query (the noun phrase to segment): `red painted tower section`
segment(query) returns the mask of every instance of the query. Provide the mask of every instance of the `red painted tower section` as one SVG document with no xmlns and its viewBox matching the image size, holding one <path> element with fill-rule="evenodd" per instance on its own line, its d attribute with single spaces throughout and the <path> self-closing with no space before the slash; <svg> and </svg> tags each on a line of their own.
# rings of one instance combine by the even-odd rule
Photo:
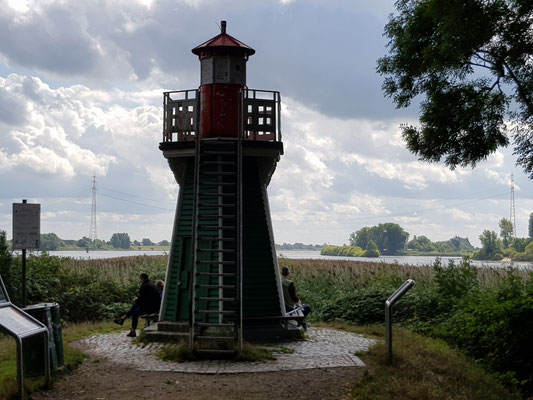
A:
<svg viewBox="0 0 533 400">
<path fill-rule="evenodd" d="M 221 34 L 207 41 L 193 49 L 192 52 L 199 57 L 201 65 L 200 106 L 200 130 L 201 138 L 226 137 L 237 137 L 239 129 L 239 106 L 240 90 L 246 88 L 246 62 L 249 56 L 254 54 L 255 50 L 234 38 L 226 33 L 226 21 L 221 22 Z"/>
</svg>

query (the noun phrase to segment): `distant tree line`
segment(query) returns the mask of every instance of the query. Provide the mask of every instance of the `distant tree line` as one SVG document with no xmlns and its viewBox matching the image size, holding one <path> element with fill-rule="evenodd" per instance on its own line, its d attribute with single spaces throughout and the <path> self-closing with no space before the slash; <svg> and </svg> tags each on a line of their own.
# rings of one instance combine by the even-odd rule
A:
<svg viewBox="0 0 533 400">
<path fill-rule="evenodd" d="M 283 250 L 287 251 L 292 250 L 299 250 L 318 251 L 322 250 L 322 248 L 327 245 L 325 244 L 321 245 L 315 244 L 308 244 L 296 243 L 292 244 L 285 243 L 281 244 L 275 244 L 275 249 L 279 251 L 279 250 Z"/>
<path fill-rule="evenodd" d="M 514 227 L 510 220 L 503 218 L 499 221 L 500 235 L 493 231 L 484 230 L 479 237 L 482 244 L 481 248 L 473 253 L 472 258 L 480 260 L 500 260 L 504 258 L 509 258 L 515 261 L 533 261 L 533 212 L 529 216 L 529 237 L 525 238 L 514 237 Z"/>
<path fill-rule="evenodd" d="M 469 256 L 475 259 L 484 260 L 500 260 L 506 257 L 516 261 L 533 261 L 533 212 L 529 217 L 529 237 L 525 238 L 514 237 L 514 227 L 510 220 L 503 218 L 499 221 L 500 232 L 499 236 L 495 231 L 484 230 L 479 237 L 482 247 L 478 249 L 474 248 L 467 238 L 456 236 L 448 240 L 433 242 L 424 235 L 414 236 L 412 240 L 408 241 L 409 235 L 400 225 L 393 223 L 386 223 L 370 227 L 364 227 L 357 231 L 350 234 L 348 246 L 325 246 L 320 253 L 326 255 L 351 256 L 369 256 L 373 257 L 381 255 L 458 255 Z"/>
<path fill-rule="evenodd" d="M 85 236 L 78 240 L 61 239 L 56 233 L 46 233 L 40 235 L 40 250 L 52 251 L 61 250 L 77 249 L 81 248 L 86 249 L 104 250 L 121 249 L 129 249 L 133 246 L 169 246 L 170 244 L 168 240 L 163 240 L 156 243 L 147 238 L 143 238 L 141 242 L 135 240 L 132 242 L 128 233 L 114 233 L 111 237 L 109 241 L 98 239 L 93 240 Z"/>
</svg>

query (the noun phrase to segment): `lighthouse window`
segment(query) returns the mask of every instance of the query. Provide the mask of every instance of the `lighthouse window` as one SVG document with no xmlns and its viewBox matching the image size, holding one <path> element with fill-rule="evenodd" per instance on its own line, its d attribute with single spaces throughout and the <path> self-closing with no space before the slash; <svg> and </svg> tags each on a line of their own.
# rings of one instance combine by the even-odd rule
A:
<svg viewBox="0 0 533 400">
<path fill-rule="evenodd" d="M 258 110 L 260 113 L 264 112 L 264 106 L 260 106 L 259 105 Z"/>
<path fill-rule="evenodd" d="M 253 110 L 252 105 L 248 105 L 247 109 L 248 107 L 248 113 L 252 113 Z"/>
<path fill-rule="evenodd" d="M 271 106 L 267 106 L 266 108 L 266 112 L 270 114 L 272 113 L 272 108 Z"/>
<path fill-rule="evenodd" d="M 191 127 L 192 127 L 194 123 L 194 120 L 191 116 L 189 123 Z"/>
<path fill-rule="evenodd" d="M 194 107 L 192 106 L 188 106 L 187 111 L 189 112 L 193 112 L 194 111 Z"/>
<path fill-rule="evenodd" d="M 271 118 L 266 118 L 266 123 L 267 125 L 271 125 L 272 123 L 272 122 Z"/>
<path fill-rule="evenodd" d="M 259 118 L 258 120 L 258 124 L 260 125 L 264 125 L 264 118 Z"/>
</svg>

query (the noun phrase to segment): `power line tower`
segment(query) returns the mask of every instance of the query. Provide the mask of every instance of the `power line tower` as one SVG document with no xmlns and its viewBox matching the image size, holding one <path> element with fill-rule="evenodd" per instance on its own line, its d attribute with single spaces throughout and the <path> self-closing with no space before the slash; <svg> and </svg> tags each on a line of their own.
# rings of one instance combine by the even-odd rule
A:
<svg viewBox="0 0 533 400">
<path fill-rule="evenodd" d="M 511 177 L 511 181 L 510 202 L 510 221 L 512 222 L 513 228 L 513 237 L 516 237 L 516 227 L 515 210 L 515 206 L 514 185 L 514 178 L 512 173 Z"/>
<path fill-rule="evenodd" d="M 95 175 L 93 175 L 92 185 L 91 189 L 92 195 L 91 219 L 90 232 L 89 237 L 92 241 L 97 239 L 97 230 L 96 209 L 96 196 L 97 192 L 96 179 Z"/>
</svg>

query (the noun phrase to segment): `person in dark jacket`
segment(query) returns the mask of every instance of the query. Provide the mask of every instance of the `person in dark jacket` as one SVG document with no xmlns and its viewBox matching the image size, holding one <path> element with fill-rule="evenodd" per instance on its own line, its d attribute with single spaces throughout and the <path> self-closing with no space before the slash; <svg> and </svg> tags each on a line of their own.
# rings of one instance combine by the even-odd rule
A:
<svg viewBox="0 0 533 400">
<path fill-rule="evenodd" d="M 127 336 L 132 337 L 136 337 L 136 329 L 138 324 L 138 320 L 141 315 L 148 314 L 158 313 L 159 311 L 161 299 L 160 293 L 158 289 L 149 279 L 148 275 L 145 273 L 141 273 L 140 278 L 141 284 L 138 297 L 135 298 L 134 303 L 128 312 L 124 315 L 114 320 L 115 323 L 122 325 L 127 317 L 131 317 L 132 321 L 131 329 Z"/>
<path fill-rule="evenodd" d="M 281 269 L 281 274 L 282 288 L 283 292 L 286 311 L 288 312 L 292 311 L 297 308 L 301 308 L 303 315 L 306 316 L 311 312 L 311 306 L 302 303 L 296 291 L 295 285 L 289 278 L 289 268 L 284 265 Z"/>
</svg>

